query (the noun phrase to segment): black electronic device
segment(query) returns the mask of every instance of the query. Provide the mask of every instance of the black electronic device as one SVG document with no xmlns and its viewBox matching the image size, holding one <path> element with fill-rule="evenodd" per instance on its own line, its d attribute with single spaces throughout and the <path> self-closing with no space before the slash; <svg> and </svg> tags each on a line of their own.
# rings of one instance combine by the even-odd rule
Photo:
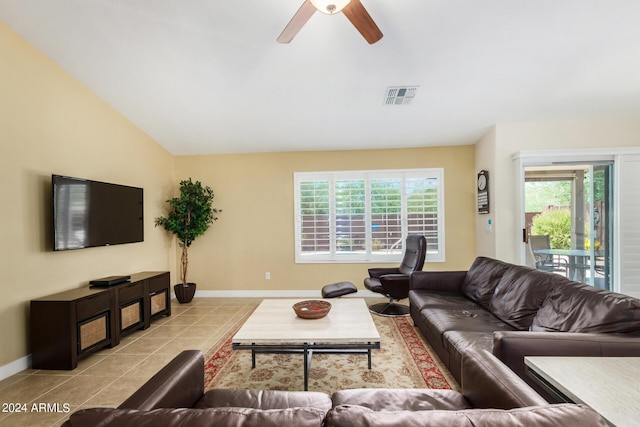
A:
<svg viewBox="0 0 640 427">
<path fill-rule="evenodd" d="M 129 281 L 131 277 L 130 275 L 124 275 L 120 276 L 110 276 L 99 279 L 92 280 L 89 282 L 92 287 L 107 286 L 111 286 L 123 283 Z"/>
<path fill-rule="evenodd" d="M 53 223 L 53 250 L 57 251 L 140 242 L 144 241 L 143 200 L 143 189 L 135 187 L 56 175 L 52 175 Z"/>
</svg>

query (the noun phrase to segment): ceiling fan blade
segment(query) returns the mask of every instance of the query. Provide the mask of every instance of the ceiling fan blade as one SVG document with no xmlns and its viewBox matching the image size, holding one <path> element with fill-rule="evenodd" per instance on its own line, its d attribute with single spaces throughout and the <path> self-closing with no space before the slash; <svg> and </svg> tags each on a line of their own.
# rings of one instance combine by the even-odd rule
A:
<svg viewBox="0 0 640 427">
<path fill-rule="evenodd" d="M 295 36 L 315 12 L 317 10 L 309 0 L 305 0 L 303 4 L 292 18 L 283 31 L 277 39 L 278 43 L 289 43 Z"/>
<path fill-rule="evenodd" d="M 361 0 L 352 0 L 342 11 L 349 20 L 367 41 L 369 44 L 373 44 L 380 40 L 383 36 L 382 33 L 360 1 Z"/>
</svg>

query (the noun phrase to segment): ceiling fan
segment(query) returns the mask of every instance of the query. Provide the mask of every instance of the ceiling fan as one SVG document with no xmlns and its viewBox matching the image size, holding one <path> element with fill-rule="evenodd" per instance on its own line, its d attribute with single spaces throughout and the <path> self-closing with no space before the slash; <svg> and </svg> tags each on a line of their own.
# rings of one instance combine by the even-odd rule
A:
<svg viewBox="0 0 640 427">
<path fill-rule="evenodd" d="M 370 44 L 376 43 L 384 36 L 359 0 L 305 0 L 302 5 L 290 21 L 277 39 L 278 43 L 289 43 L 317 10 L 326 14 L 333 15 L 342 12 L 356 28 L 366 40 Z"/>
</svg>

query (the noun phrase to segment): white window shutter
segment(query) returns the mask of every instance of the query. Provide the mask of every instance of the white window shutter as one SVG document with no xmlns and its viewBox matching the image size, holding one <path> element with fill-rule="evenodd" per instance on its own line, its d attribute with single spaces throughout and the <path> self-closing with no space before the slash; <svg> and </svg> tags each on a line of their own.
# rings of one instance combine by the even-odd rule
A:
<svg viewBox="0 0 640 427">
<path fill-rule="evenodd" d="M 403 240 L 407 234 L 423 234 L 427 239 L 427 255 L 430 262 L 444 262 L 444 232 L 443 169 L 410 169 L 398 170 L 312 172 L 294 173 L 295 235 L 296 262 L 399 262 L 403 253 Z"/>
<path fill-rule="evenodd" d="M 640 298 L 640 155 L 621 155 L 616 159 L 617 176 L 619 204 L 618 226 L 619 250 L 614 256 L 619 260 L 619 276 L 616 282 L 620 285 L 618 291 L 625 294 Z"/>
</svg>

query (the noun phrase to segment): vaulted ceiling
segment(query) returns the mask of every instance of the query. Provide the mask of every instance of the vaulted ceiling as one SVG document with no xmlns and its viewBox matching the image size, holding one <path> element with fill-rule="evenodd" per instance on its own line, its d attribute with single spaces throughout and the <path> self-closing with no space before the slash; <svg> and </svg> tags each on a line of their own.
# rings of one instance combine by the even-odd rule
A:
<svg viewBox="0 0 640 427">
<path fill-rule="evenodd" d="M 331 16 L 316 12 L 289 45 L 275 41 L 304 0 L 0 0 L 0 19 L 173 154 L 388 148 L 442 145 L 474 144 L 495 123 L 630 116 L 640 116 L 640 0 L 360 0 L 385 36 L 370 46 L 342 14 Z M 419 86 L 409 105 L 384 105 L 387 87 Z"/>
</svg>

